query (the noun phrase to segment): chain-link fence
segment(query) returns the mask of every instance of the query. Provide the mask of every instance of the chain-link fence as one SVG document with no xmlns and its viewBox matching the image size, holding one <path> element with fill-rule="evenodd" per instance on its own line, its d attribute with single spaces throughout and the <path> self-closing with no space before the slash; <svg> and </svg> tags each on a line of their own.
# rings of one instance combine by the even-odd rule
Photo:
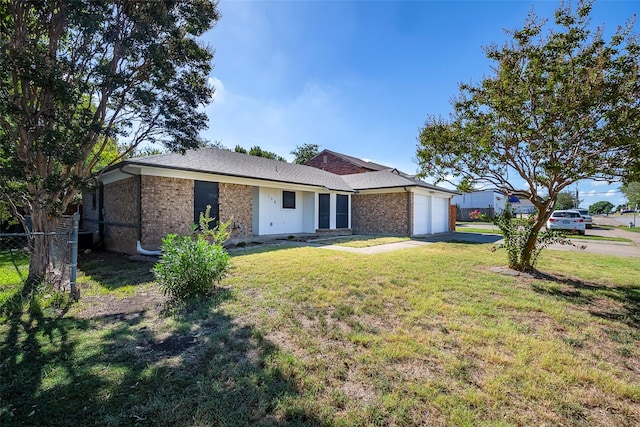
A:
<svg viewBox="0 0 640 427">
<path fill-rule="evenodd" d="M 28 277 L 31 258 L 34 254 L 34 248 L 38 246 L 45 249 L 42 255 L 46 270 L 47 284 L 58 290 L 75 292 L 75 282 L 77 255 L 78 215 L 65 216 L 56 230 L 50 233 L 35 232 L 15 233 L 0 233 L 0 287 L 8 287 L 26 283 Z"/>
</svg>

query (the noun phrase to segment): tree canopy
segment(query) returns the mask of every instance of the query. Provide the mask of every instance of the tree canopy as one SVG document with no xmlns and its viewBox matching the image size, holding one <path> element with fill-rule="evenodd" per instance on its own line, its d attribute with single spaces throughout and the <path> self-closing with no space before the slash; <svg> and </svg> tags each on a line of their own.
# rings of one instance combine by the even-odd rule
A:
<svg viewBox="0 0 640 427">
<path fill-rule="evenodd" d="M 303 164 L 315 156 L 319 153 L 319 144 L 303 144 L 295 147 L 297 148 L 289 153 L 295 156 L 294 163 L 299 164 Z"/>
<path fill-rule="evenodd" d="M 629 171 L 637 170 L 640 159 L 638 137 L 640 133 L 640 90 L 639 69 L 640 47 L 631 21 L 619 29 L 606 41 L 601 28 L 592 31 L 590 24 L 591 1 L 580 1 L 574 9 L 570 3 L 557 8 L 552 26 L 530 13 L 522 29 L 509 31 L 510 39 L 501 46 L 493 45 L 486 48 L 486 55 L 493 63 L 491 72 L 478 83 L 460 83 L 460 92 L 453 102 L 453 112 L 450 118 L 428 117 L 418 136 L 417 158 L 423 175 L 456 183 L 463 189 L 477 183 L 495 187 L 506 193 L 530 200 L 539 212 L 538 221 L 531 229 L 519 264 L 511 267 L 525 270 L 532 268 L 530 256 L 536 243 L 538 234 L 553 210 L 558 195 L 578 180 L 585 179 L 616 181 L 628 176 Z"/>
<path fill-rule="evenodd" d="M 600 214 L 607 214 L 613 210 L 614 206 L 611 202 L 605 201 L 599 201 L 589 206 L 589 213 L 593 215 Z"/>
<path fill-rule="evenodd" d="M 251 155 L 261 157 L 287 162 L 285 158 L 273 152 L 267 151 L 258 146 L 251 147 L 248 151 L 244 148 L 237 144 L 233 151 L 237 152 Z"/>
<path fill-rule="evenodd" d="M 631 182 L 624 183 L 620 189 L 626 197 L 631 209 L 635 209 L 638 206 L 640 206 L 640 181 L 635 181 Z"/>
<path fill-rule="evenodd" d="M 556 202 L 555 209 L 570 209 L 574 208 L 579 207 L 579 202 L 574 192 L 566 190 L 559 193 L 557 197 Z"/>
<path fill-rule="evenodd" d="M 160 143 L 173 151 L 182 151 L 201 145 L 198 133 L 206 126 L 207 118 L 201 107 L 211 101 L 214 89 L 207 83 L 213 51 L 197 39 L 219 20 L 217 4 L 209 0 L 141 1 L 46 0 L 41 2 L 9 0 L 0 3 L 0 157 L 0 195 L 12 208 L 15 215 L 30 214 L 35 231 L 49 231 L 78 192 L 90 179 L 95 169 L 117 141 L 122 150 L 108 159 L 110 164 L 134 150 L 141 142 Z M 29 277 L 42 276 L 42 268 L 32 269 Z M 14 209 L 19 204 L 25 211 Z"/>
</svg>

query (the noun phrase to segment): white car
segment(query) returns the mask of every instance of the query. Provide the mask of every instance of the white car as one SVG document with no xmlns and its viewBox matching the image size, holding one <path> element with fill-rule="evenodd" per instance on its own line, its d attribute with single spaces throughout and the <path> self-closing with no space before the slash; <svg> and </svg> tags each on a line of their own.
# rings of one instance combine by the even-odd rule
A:
<svg viewBox="0 0 640 427">
<path fill-rule="evenodd" d="M 552 230 L 564 230 L 576 232 L 581 235 L 585 235 L 586 222 L 579 212 L 574 210 L 558 210 L 553 212 L 551 216 L 547 221 L 547 229 Z"/>
<path fill-rule="evenodd" d="M 588 209 L 583 209 L 579 208 L 577 209 L 573 209 L 571 210 L 579 212 L 581 216 L 585 219 L 585 225 L 587 229 L 591 229 L 592 227 L 592 218 L 590 214 L 589 213 Z"/>
</svg>

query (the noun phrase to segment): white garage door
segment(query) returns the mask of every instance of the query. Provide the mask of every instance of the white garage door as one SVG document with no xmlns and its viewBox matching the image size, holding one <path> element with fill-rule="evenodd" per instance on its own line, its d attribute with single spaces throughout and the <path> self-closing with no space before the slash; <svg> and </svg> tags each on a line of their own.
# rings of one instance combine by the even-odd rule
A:
<svg viewBox="0 0 640 427">
<path fill-rule="evenodd" d="M 432 202 L 432 233 L 439 233 L 448 231 L 448 216 L 449 212 L 448 199 L 443 198 L 433 197 Z"/>
<path fill-rule="evenodd" d="M 430 233 L 430 224 L 429 207 L 430 197 L 425 195 L 414 194 L 414 212 L 413 235 L 424 235 Z"/>
</svg>

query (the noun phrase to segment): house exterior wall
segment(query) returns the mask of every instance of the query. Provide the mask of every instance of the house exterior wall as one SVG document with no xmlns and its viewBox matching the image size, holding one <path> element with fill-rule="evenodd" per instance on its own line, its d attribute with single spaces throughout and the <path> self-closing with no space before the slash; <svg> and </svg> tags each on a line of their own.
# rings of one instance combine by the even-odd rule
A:
<svg viewBox="0 0 640 427">
<path fill-rule="evenodd" d="M 223 183 L 219 183 L 219 215 L 223 222 L 231 219 L 233 220 L 230 229 L 230 239 L 244 239 L 251 238 L 253 234 L 253 201 L 254 187 L 246 185 Z"/>
<path fill-rule="evenodd" d="M 82 220 L 81 227 L 82 229 L 92 231 L 97 230 L 98 226 L 99 216 L 99 202 L 97 190 L 90 193 L 85 191 L 82 196 Z"/>
<path fill-rule="evenodd" d="M 116 252 L 135 253 L 136 249 L 137 233 L 137 177 L 131 177 L 116 182 L 104 185 L 103 192 L 104 202 L 104 221 L 105 221 L 103 238 L 105 247 Z"/>
<path fill-rule="evenodd" d="M 342 158 L 329 153 L 322 153 L 304 164 L 310 166 L 340 175 L 369 172 L 371 169 L 364 168 L 356 165 Z"/>
<path fill-rule="evenodd" d="M 194 181 L 188 179 L 161 177 L 142 175 L 141 196 L 142 207 L 141 216 L 142 220 L 141 229 L 141 245 L 153 247 L 159 247 L 164 237 L 169 233 L 182 234 L 188 234 L 193 223 L 194 207 Z"/>
<path fill-rule="evenodd" d="M 263 187 L 260 186 L 256 200 L 259 206 L 258 229 L 253 232 L 261 236 L 304 232 L 304 203 L 303 192 L 297 191 L 295 193 L 296 204 L 294 209 L 285 209 L 282 205 L 282 189 Z"/>
<path fill-rule="evenodd" d="M 385 234 L 406 235 L 410 234 L 409 226 L 412 220 L 411 212 L 412 208 L 412 193 L 402 192 L 395 192 L 393 193 L 361 194 L 353 195 L 351 205 L 352 209 L 351 220 L 354 233 L 377 234 Z"/>
</svg>

